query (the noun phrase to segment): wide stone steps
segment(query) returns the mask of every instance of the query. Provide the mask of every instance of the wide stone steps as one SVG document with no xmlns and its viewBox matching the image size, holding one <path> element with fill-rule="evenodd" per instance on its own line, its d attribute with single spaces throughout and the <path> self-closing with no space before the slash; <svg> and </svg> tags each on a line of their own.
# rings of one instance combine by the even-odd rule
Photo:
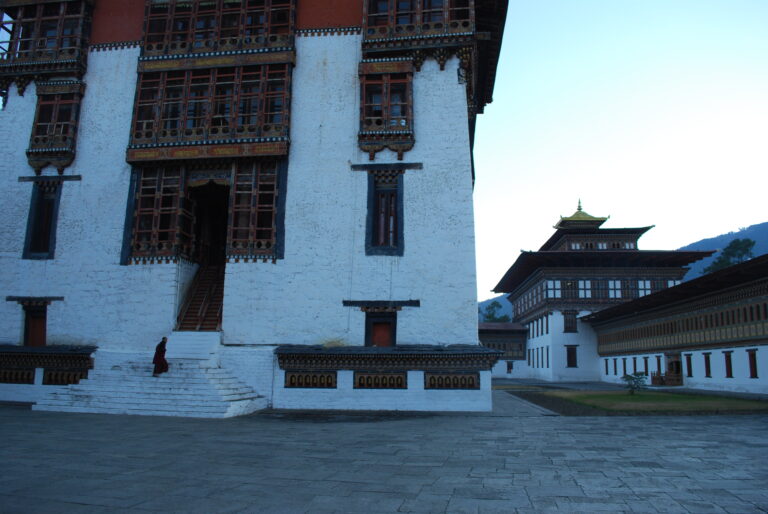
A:
<svg viewBox="0 0 768 514">
<path fill-rule="evenodd" d="M 242 383 L 228 371 L 213 364 L 211 360 L 189 359 L 169 359 L 170 370 L 156 378 L 152 376 L 153 366 L 146 362 L 147 357 L 142 355 L 140 361 L 125 360 L 129 355 L 102 354 L 101 360 L 98 351 L 95 357 L 95 369 L 90 372 L 88 378 L 69 386 L 64 391 L 52 392 L 33 406 L 33 410 L 69 412 L 102 413 L 217 418 L 229 417 L 249 413 L 267 407 L 267 400 L 259 395 L 250 387 Z M 134 360 L 138 355 L 130 355 Z"/>
</svg>

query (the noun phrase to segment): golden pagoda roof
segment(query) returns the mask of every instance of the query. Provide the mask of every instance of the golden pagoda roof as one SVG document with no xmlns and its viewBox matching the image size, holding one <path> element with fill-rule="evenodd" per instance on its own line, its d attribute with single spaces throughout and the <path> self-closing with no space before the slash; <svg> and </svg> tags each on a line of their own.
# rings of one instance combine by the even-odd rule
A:
<svg viewBox="0 0 768 514">
<path fill-rule="evenodd" d="M 571 216 L 567 217 L 560 216 L 560 221 L 553 227 L 557 229 L 565 228 L 588 227 L 598 227 L 608 219 L 608 217 L 596 217 L 589 214 L 582 209 L 581 201 L 579 199 L 577 210 Z"/>
</svg>

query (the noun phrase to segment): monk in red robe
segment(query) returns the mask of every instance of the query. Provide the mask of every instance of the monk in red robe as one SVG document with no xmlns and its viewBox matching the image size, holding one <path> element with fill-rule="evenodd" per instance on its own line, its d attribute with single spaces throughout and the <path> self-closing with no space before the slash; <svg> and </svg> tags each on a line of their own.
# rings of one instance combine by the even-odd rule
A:
<svg viewBox="0 0 768 514">
<path fill-rule="evenodd" d="M 160 343 L 156 347 L 156 348 L 153 360 L 154 367 L 153 376 L 157 378 L 160 374 L 168 371 L 169 367 L 167 360 L 165 358 L 167 338 L 163 337 Z"/>
</svg>

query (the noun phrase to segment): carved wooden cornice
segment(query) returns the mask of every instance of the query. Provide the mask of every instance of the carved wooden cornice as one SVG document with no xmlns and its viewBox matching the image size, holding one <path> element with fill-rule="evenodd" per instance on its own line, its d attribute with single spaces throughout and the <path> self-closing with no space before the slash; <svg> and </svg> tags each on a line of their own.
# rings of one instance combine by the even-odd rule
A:
<svg viewBox="0 0 768 514">
<path fill-rule="evenodd" d="M 447 346 L 427 345 L 401 345 L 393 347 L 366 347 L 360 346 L 329 348 L 318 346 L 292 345 L 282 345 L 275 350 L 280 368 L 284 370 L 297 371 L 327 370 L 394 371 L 419 370 L 452 371 L 473 371 L 490 370 L 500 357 L 502 352 L 476 345 L 451 345 Z"/>
<path fill-rule="evenodd" d="M 193 54 L 146 56 L 140 58 L 138 65 L 138 72 L 154 72 L 172 70 L 204 69 L 218 67 L 233 67 L 266 64 L 279 64 L 286 63 L 295 64 L 296 55 L 294 47 L 278 47 L 247 50 L 217 51 Z"/>
<path fill-rule="evenodd" d="M 23 96 L 27 86 L 32 80 L 38 81 L 50 77 L 68 76 L 81 77 L 85 74 L 86 64 L 85 52 L 78 50 L 76 55 L 71 58 L 62 59 L 42 57 L 38 59 L 21 61 L 15 60 L 0 64 L 0 84 L 7 88 L 11 83 L 16 83 L 19 95 Z"/>
<path fill-rule="evenodd" d="M 277 138 L 256 138 L 244 141 L 232 140 L 225 140 L 220 142 L 212 141 L 203 141 L 189 144 L 177 143 L 150 145 L 130 145 L 127 151 L 127 162 L 132 163 L 172 160 L 199 159 L 211 159 L 266 156 L 273 156 L 288 155 L 289 140 L 286 136 Z"/>
<path fill-rule="evenodd" d="M 309 37 L 328 36 L 351 35 L 361 34 L 361 27 L 357 26 L 353 27 L 335 27 L 319 28 L 299 29 L 295 31 L 296 37 Z"/>
<path fill-rule="evenodd" d="M 402 160 L 404 153 L 411 150 L 416 142 L 412 131 L 361 131 L 358 135 L 358 141 L 360 149 L 369 154 L 369 159 L 373 162 L 376 153 L 385 149 L 385 148 L 397 153 L 398 160 Z"/>
</svg>

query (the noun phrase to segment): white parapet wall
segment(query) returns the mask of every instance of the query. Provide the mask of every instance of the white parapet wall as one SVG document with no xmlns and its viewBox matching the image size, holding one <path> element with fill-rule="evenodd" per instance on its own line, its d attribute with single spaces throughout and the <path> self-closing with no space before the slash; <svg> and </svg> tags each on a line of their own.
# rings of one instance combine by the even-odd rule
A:
<svg viewBox="0 0 768 514">
<path fill-rule="evenodd" d="M 337 387 L 332 389 L 306 388 L 285 388 L 285 370 L 277 370 L 275 375 L 273 407 L 281 409 L 310 409 L 363 410 L 411 411 L 488 411 L 492 410 L 491 395 L 491 371 L 480 371 L 480 388 L 473 390 L 432 390 L 424 388 L 424 371 L 407 371 L 407 389 L 358 389 L 354 387 L 354 370 L 338 370 L 337 375 Z"/>
</svg>

